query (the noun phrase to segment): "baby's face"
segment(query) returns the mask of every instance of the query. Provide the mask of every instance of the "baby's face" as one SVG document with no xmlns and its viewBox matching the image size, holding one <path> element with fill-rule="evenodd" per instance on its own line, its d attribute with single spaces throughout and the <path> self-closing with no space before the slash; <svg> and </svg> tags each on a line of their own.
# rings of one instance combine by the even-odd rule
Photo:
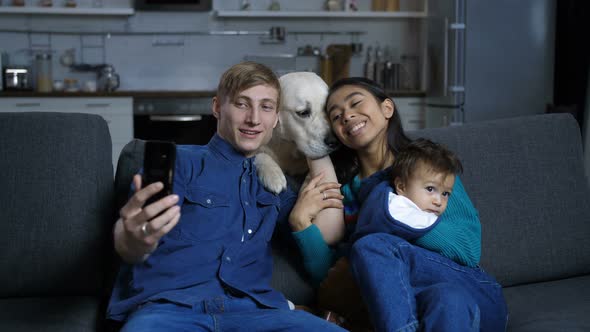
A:
<svg viewBox="0 0 590 332">
<path fill-rule="evenodd" d="M 396 189 L 397 193 L 406 197 L 415 203 L 421 210 L 435 214 L 439 216 L 443 213 L 447 206 L 448 200 L 451 194 L 455 179 L 454 174 L 448 174 L 436 172 L 422 164 L 413 172 L 405 185 L 396 181 Z"/>
</svg>

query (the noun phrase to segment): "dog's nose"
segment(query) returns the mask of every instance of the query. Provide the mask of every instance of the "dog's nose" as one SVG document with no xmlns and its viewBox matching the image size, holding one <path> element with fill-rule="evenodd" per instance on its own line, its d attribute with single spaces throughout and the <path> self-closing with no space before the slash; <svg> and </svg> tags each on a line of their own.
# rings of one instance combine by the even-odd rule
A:
<svg viewBox="0 0 590 332">
<path fill-rule="evenodd" d="M 336 137 L 330 135 L 324 139 L 324 143 L 331 149 L 336 149 L 340 144 L 340 143 Z"/>
</svg>

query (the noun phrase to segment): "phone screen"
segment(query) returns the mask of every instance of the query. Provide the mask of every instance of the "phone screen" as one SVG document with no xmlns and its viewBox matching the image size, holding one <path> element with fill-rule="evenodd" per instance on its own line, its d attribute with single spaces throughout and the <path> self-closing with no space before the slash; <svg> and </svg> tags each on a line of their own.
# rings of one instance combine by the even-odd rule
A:
<svg viewBox="0 0 590 332">
<path fill-rule="evenodd" d="M 164 187 L 161 191 L 148 199 L 145 205 L 148 205 L 168 195 L 172 194 L 173 190 L 174 172 L 175 167 L 176 147 L 173 142 L 161 141 L 146 141 L 145 145 L 142 184 L 142 188 L 150 184 L 159 181 L 163 183 Z"/>
</svg>

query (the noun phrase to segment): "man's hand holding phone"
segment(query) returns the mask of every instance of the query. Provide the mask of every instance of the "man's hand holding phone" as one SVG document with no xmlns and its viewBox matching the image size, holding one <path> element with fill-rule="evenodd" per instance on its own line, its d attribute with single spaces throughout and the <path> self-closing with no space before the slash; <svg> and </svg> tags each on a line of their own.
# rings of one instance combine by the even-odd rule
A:
<svg viewBox="0 0 590 332">
<path fill-rule="evenodd" d="M 161 162 L 148 161 L 152 153 L 146 143 L 146 148 L 143 177 L 138 174 L 134 176 L 133 183 L 136 190 L 134 194 L 120 211 L 120 216 L 115 225 L 115 248 L 122 258 L 129 263 L 136 263 L 145 260 L 157 247 L 160 238 L 169 232 L 178 222 L 180 218 L 180 207 L 175 205 L 178 201 L 178 196 L 173 194 L 167 194 L 172 192 L 171 185 L 173 181 L 174 154 L 167 154 L 167 158 L 172 157 L 172 162 L 168 160 Z M 142 183 L 148 174 L 160 174 L 165 175 L 160 179 L 152 176 L 148 178 L 154 183 Z M 165 167 L 166 171 L 155 169 Z M 160 149 L 156 154 L 163 155 Z M 172 171 L 167 170 L 172 166 Z"/>
</svg>

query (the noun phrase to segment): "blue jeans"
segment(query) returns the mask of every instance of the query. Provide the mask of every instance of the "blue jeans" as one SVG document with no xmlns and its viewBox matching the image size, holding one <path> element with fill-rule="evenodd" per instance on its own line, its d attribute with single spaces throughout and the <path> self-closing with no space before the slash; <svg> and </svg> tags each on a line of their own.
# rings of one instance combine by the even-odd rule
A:
<svg viewBox="0 0 590 332">
<path fill-rule="evenodd" d="M 212 299 L 202 301 L 192 307 L 185 306 L 167 302 L 149 302 L 141 306 L 129 316 L 121 332 L 139 331 L 144 332 L 169 331 L 188 331 L 192 332 L 203 331 L 318 331 L 345 331 L 336 325 L 300 310 L 268 309 L 259 308 L 254 301 L 247 297 L 239 298 L 226 295 Z"/>
<path fill-rule="evenodd" d="M 425 331 L 488 331 L 492 332 L 505 331 L 507 320 L 507 309 L 501 287 L 494 278 L 478 267 L 472 268 L 460 265 L 436 253 L 411 244 L 396 236 L 383 233 L 378 233 L 365 236 L 354 243 L 350 253 L 350 261 L 352 273 L 358 284 L 366 304 L 376 331 L 415 331 L 419 329 Z"/>
</svg>

